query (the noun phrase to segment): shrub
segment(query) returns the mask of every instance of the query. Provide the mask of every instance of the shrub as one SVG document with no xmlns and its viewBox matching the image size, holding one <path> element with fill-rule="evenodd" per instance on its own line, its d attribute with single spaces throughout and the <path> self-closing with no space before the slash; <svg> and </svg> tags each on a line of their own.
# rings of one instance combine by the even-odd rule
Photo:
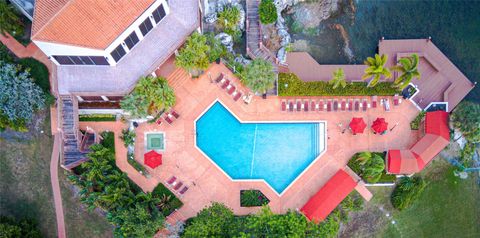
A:
<svg viewBox="0 0 480 238">
<path fill-rule="evenodd" d="M 34 83 L 29 74 L 28 71 L 22 71 L 17 65 L 0 61 L 0 123 L 0 130 L 10 127 L 13 129 L 26 129 L 26 123 L 30 122 L 33 116 L 36 111 L 45 107 L 45 101 L 44 94 L 39 86 Z M 14 125 L 18 123 L 20 125 Z"/>
<path fill-rule="evenodd" d="M 392 182 L 395 180 L 395 176 L 386 176 L 385 171 L 384 154 L 379 152 L 362 152 L 354 155 L 348 162 L 348 166 L 364 180 L 368 183 L 375 183 L 379 182 L 379 180 L 383 178 L 383 180 L 390 179 L 394 180 L 388 181 L 381 181 L 384 182 Z"/>
<path fill-rule="evenodd" d="M 265 205 L 269 203 L 269 199 L 259 190 L 241 190 L 240 193 L 240 206 L 243 207 L 250 207 L 261 206 Z"/>
<path fill-rule="evenodd" d="M 270 24 L 276 22 L 277 18 L 278 18 L 277 11 L 276 7 L 273 1 L 274 0 L 262 0 L 259 6 L 259 17 L 262 24 Z"/>
<path fill-rule="evenodd" d="M 344 89 L 340 87 L 333 90 L 328 82 L 322 81 L 305 82 L 300 79 L 294 73 L 279 73 L 278 88 L 279 96 L 371 96 L 375 95 L 382 96 L 392 96 L 400 92 L 396 89 L 391 82 L 380 82 L 374 87 L 367 87 L 367 83 L 363 82 L 354 82 L 348 83 Z"/>
<path fill-rule="evenodd" d="M 208 53 L 211 49 L 209 45 L 207 45 L 207 40 L 206 36 L 201 34 L 195 31 L 191 36 L 188 37 L 183 47 L 180 49 L 175 61 L 177 66 L 182 68 L 188 71 L 203 70 L 207 69 L 209 65 L 210 61 L 209 60 Z"/>
<path fill-rule="evenodd" d="M 105 131 L 101 133 L 102 140 L 101 143 L 104 147 L 110 149 L 114 154 L 115 150 L 115 137 L 113 132 Z"/>
<path fill-rule="evenodd" d="M 79 115 L 79 121 L 116 121 L 116 115 L 110 114 L 83 114 Z"/>
<path fill-rule="evenodd" d="M 134 144 L 136 135 L 134 131 L 131 131 L 127 128 L 122 130 L 122 134 L 120 138 L 124 141 L 125 148 L 126 147 L 127 147 Z"/>
<path fill-rule="evenodd" d="M 238 38 L 241 34 L 240 30 L 238 28 L 238 24 L 240 20 L 240 10 L 235 6 L 225 6 L 223 10 L 222 11 L 218 13 L 218 18 L 217 22 L 220 28 L 226 33 L 230 35 L 235 39 L 239 39 Z"/>
<path fill-rule="evenodd" d="M 391 195 L 391 202 L 394 207 L 399 210 L 402 210 L 412 205 L 412 204 L 420 195 L 423 191 L 427 184 L 421 177 L 402 177 L 397 185 L 393 191 Z"/>
<path fill-rule="evenodd" d="M 11 34 L 11 35 L 15 37 L 19 36 L 23 36 L 24 32 L 24 25 L 20 18 L 20 14 L 16 8 L 11 4 L 7 3 L 7 1 L 5 0 L 0 0 L 0 34 L 4 35 L 5 32 L 7 32 Z"/>
<path fill-rule="evenodd" d="M 424 117 L 425 117 L 426 113 L 425 111 L 421 111 L 414 119 L 410 124 L 411 129 L 414 130 L 418 130 L 420 126 L 420 124 Z"/>
<path fill-rule="evenodd" d="M 38 225 L 36 221 L 30 219 L 26 219 L 16 220 L 13 218 L 4 216 L 0 216 L 0 237 L 5 238 L 15 238 L 20 237 L 37 238 L 41 238 L 42 236 L 39 229 L 38 230 Z"/>
<path fill-rule="evenodd" d="M 475 143 L 480 141 L 480 104 L 476 102 L 465 101 L 461 102 L 453 112 L 451 118 L 454 126 L 460 130 L 465 138 L 469 141 Z"/>
<path fill-rule="evenodd" d="M 164 216 L 168 216 L 169 215 L 174 211 L 184 205 L 183 204 L 168 188 L 167 188 L 161 183 L 159 183 L 154 189 L 152 192 L 152 195 L 159 198 L 168 197 L 168 203 L 163 205 L 161 208 L 161 211 Z"/>
</svg>

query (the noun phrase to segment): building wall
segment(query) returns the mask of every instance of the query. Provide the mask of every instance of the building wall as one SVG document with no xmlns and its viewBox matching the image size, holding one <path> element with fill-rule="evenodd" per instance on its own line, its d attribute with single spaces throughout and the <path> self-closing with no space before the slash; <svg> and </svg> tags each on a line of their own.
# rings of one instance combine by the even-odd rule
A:
<svg viewBox="0 0 480 238">
<path fill-rule="evenodd" d="M 124 49 L 128 55 L 129 51 L 130 51 L 123 41 L 128 36 L 133 32 L 135 32 L 139 40 L 137 44 L 141 44 L 142 40 L 144 37 L 141 32 L 139 28 L 140 24 L 144 22 L 148 17 L 154 28 L 159 24 L 156 24 L 152 16 L 152 12 L 162 4 L 163 4 L 166 15 L 170 14 L 170 9 L 167 3 L 167 0 L 157 0 L 121 34 L 104 50 L 100 49 L 95 49 L 64 44 L 45 42 L 36 40 L 32 41 L 49 57 L 53 55 L 74 56 L 102 56 L 106 57 L 108 61 L 111 66 L 115 66 L 117 63 L 113 58 L 110 53 L 117 47 L 121 44 L 123 49 Z M 52 58 L 51 58 L 54 63 L 59 64 Z"/>
</svg>

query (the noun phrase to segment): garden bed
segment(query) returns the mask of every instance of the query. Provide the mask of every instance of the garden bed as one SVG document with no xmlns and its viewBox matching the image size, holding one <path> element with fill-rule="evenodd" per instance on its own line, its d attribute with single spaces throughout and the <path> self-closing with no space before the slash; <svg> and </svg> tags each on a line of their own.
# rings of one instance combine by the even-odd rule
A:
<svg viewBox="0 0 480 238">
<path fill-rule="evenodd" d="M 110 114 L 83 114 L 79 115 L 79 121 L 116 121 L 116 115 Z"/>
<path fill-rule="evenodd" d="M 267 204 L 271 201 L 259 190 L 241 190 L 240 193 L 240 206 L 243 207 L 253 207 L 262 206 Z"/>
<path fill-rule="evenodd" d="M 366 183 L 371 184 L 384 184 L 393 183 L 397 180 L 395 175 L 386 174 L 385 167 L 385 153 L 381 152 L 371 152 L 372 158 L 376 156 L 380 157 L 383 161 L 382 160 L 383 164 L 372 163 L 366 162 L 368 163 L 363 164 L 358 158 L 361 153 L 356 154 L 349 160 L 348 165 L 352 170 L 362 178 Z M 376 169 L 380 174 L 376 173 L 377 176 L 367 176 L 367 169 L 370 170 Z"/>
<path fill-rule="evenodd" d="M 149 172 L 145 169 L 145 167 L 135 160 L 134 155 L 133 153 L 129 153 L 128 151 L 127 156 L 127 160 L 128 162 L 134 169 L 147 178 L 151 177 L 150 176 Z"/>
<path fill-rule="evenodd" d="M 183 203 L 167 188 L 161 183 L 159 183 L 152 192 L 152 195 L 157 198 L 160 198 L 162 201 L 159 207 L 159 209 L 165 217 L 169 215 L 175 211 L 176 210 L 183 206 Z"/>
<path fill-rule="evenodd" d="M 423 111 L 421 111 L 414 119 L 411 123 L 410 121 L 410 126 L 412 130 L 418 130 L 421 122 L 424 118 L 426 113 Z"/>
<path fill-rule="evenodd" d="M 393 83 L 389 82 L 380 82 L 374 87 L 367 87 L 367 82 L 355 82 L 347 83 L 345 88 L 332 89 L 332 86 L 326 81 L 321 81 L 305 82 L 298 78 L 295 74 L 289 73 L 280 73 L 278 81 L 278 95 L 281 96 L 375 96 L 392 96 L 399 93 L 398 89 L 393 86 Z"/>
</svg>

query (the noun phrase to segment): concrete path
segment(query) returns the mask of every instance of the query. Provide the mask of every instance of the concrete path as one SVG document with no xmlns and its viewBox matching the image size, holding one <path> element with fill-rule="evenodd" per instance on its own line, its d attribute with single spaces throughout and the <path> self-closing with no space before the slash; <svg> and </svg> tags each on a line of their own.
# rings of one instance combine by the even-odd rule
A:
<svg viewBox="0 0 480 238">
<path fill-rule="evenodd" d="M 51 182 L 54 199 L 56 218 L 57 224 L 58 238 L 65 238 L 66 234 L 64 220 L 64 214 L 63 210 L 62 199 L 60 189 L 58 175 L 58 168 L 60 155 L 60 151 L 61 137 L 60 133 L 56 133 L 54 136 L 54 143 L 53 147 L 52 152 L 50 167 Z"/>
</svg>

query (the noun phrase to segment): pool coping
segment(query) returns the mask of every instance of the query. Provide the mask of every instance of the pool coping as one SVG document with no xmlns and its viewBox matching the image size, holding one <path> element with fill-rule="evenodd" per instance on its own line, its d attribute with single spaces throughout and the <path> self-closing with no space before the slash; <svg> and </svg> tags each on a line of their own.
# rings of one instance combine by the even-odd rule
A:
<svg viewBox="0 0 480 238">
<path fill-rule="evenodd" d="M 296 182 L 299 178 L 315 164 L 327 151 L 327 146 L 328 132 L 327 121 L 323 120 L 314 120 L 316 121 L 308 120 L 279 121 L 243 121 L 232 111 L 217 97 L 213 102 L 208 105 L 195 119 L 193 122 L 194 131 L 196 132 L 196 123 L 214 104 L 219 103 L 225 108 L 241 123 L 320 123 L 324 123 L 324 134 L 323 138 L 324 144 L 324 148 L 315 159 L 310 162 L 308 166 L 303 169 L 301 173 L 297 175 L 293 181 L 280 193 L 273 188 L 265 179 L 234 179 L 226 172 L 213 160 L 201 149 L 197 145 L 197 136 L 194 132 L 194 147 L 227 177 L 230 181 L 235 182 L 262 182 L 268 186 L 279 198 L 286 193 Z M 320 135 L 318 139 L 322 139 Z"/>
</svg>

